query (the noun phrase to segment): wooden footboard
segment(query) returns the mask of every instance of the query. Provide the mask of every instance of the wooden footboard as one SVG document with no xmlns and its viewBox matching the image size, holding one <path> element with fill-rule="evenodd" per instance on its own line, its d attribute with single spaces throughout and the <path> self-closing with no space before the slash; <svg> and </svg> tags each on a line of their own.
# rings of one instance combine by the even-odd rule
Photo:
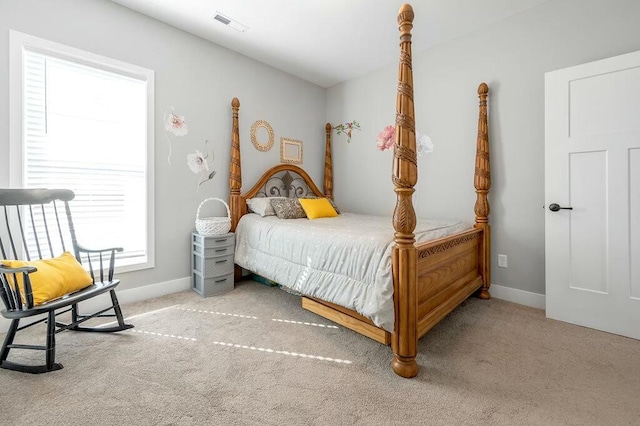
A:
<svg viewBox="0 0 640 426">
<path fill-rule="evenodd" d="M 418 281 L 417 288 L 417 338 L 421 337 L 463 301 L 471 295 L 483 285 L 481 254 L 483 241 L 481 229 L 474 229 L 469 231 L 423 244 L 417 246 L 418 253 L 417 272 Z"/>
<path fill-rule="evenodd" d="M 418 259 L 416 267 L 417 285 L 417 305 L 415 322 L 418 326 L 416 339 L 421 337 L 464 301 L 482 287 L 484 282 L 483 271 L 484 229 L 472 229 L 461 233 L 421 244 L 417 246 Z M 302 307 L 343 326 L 389 346 L 392 334 L 376 326 L 371 321 L 352 310 L 324 301 L 302 297 Z"/>
</svg>

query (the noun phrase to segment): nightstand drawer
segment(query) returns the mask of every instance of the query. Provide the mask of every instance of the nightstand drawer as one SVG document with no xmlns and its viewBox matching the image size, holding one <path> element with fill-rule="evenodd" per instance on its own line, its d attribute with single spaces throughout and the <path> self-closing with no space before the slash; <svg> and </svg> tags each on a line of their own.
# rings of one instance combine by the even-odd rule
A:
<svg viewBox="0 0 640 426">
<path fill-rule="evenodd" d="M 192 254 L 193 260 L 193 270 L 198 273 L 207 278 L 215 276 L 222 275 L 233 272 L 234 268 L 234 257 L 233 253 L 227 256 L 213 257 L 206 257 L 206 258 L 194 253 Z"/>
<path fill-rule="evenodd" d="M 211 278 L 205 278 L 194 270 L 192 273 L 192 289 L 203 297 L 218 295 L 234 289 L 234 276 L 233 272 L 225 275 Z"/>
<path fill-rule="evenodd" d="M 234 244 L 234 234 L 230 233 L 213 236 L 208 236 L 206 237 L 196 233 L 192 233 L 192 244 L 195 246 L 200 246 L 206 249 L 208 248 L 232 245 Z"/>
<path fill-rule="evenodd" d="M 192 249 L 194 253 L 202 257 L 206 257 L 207 258 L 217 256 L 234 255 L 234 244 L 221 247 L 217 247 L 205 248 L 199 245 L 193 245 Z"/>
</svg>

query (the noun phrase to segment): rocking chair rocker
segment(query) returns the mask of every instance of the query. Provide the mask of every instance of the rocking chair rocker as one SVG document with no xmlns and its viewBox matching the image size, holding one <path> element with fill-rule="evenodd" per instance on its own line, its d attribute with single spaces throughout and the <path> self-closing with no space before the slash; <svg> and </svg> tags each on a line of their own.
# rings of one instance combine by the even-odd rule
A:
<svg viewBox="0 0 640 426">
<path fill-rule="evenodd" d="M 33 275 L 37 270 L 35 266 L 9 267 L 0 263 L 0 297 L 6 308 L 0 312 L 5 318 L 11 319 L 11 323 L 0 352 L 0 368 L 30 373 L 45 373 L 63 368 L 62 364 L 55 363 L 55 334 L 66 330 L 96 332 L 113 332 L 132 328 L 133 325 L 125 324 L 115 291 L 120 280 L 113 279 L 115 256 L 123 248 L 110 248 L 98 250 L 87 249 L 77 243 L 69 202 L 76 197 L 71 190 L 23 189 L 0 189 L 0 212 L 4 214 L 4 220 L 0 219 L 0 253 L 3 259 L 25 259 L 29 261 L 53 258 L 70 249 L 78 262 L 85 261 L 92 283 L 83 288 L 42 303 L 34 302 Z M 45 346 L 17 344 L 13 343 L 16 332 L 43 322 L 47 323 L 46 342 Z M 45 350 L 46 365 L 26 365 L 6 360 L 11 349 Z M 107 292 L 111 293 L 111 306 L 89 315 L 80 315 L 77 303 Z M 96 317 L 116 317 L 117 325 L 110 327 L 81 327 L 81 323 Z M 71 323 L 56 322 L 56 316 L 71 311 Z M 38 315 L 46 317 L 19 327 L 20 320 Z M 111 309 L 113 314 L 107 314 Z"/>
</svg>

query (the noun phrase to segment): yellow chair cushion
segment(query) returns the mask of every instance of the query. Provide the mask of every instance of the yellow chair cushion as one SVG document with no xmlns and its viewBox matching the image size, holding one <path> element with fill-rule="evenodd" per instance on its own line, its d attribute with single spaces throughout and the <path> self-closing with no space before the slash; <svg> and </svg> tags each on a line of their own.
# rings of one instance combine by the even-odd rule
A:
<svg viewBox="0 0 640 426">
<path fill-rule="evenodd" d="M 90 275 L 70 252 L 65 252 L 61 256 L 50 259 L 32 261 L 12 260 L 2 260 L 1 263 L 6 266 L 13 268 L 28 266 L 36 267 L 37 271 L 29 275 L 31 283 L 33 294 L 34 305 L 38 305 L 84 288 L 92 284 L 93 281 Z M 26 301 L 24 293 L 23 274 L 15 274 L 22 294 L 23 302 Z"/>
<path fill-rule="evenodd" d="M 299 201 L 306 214 L 309 219 L 323 218 L 330 217 L 334 217 L 338 216 L 338 214 L 331 204 L 327 198 L 317 198 L 313 199 L 299 199 Z"/>
</svg>

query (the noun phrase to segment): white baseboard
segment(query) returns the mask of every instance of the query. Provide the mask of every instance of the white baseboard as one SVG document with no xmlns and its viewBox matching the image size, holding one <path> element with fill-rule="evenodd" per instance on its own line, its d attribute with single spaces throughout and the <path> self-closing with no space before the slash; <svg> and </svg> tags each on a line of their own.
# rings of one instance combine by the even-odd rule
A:
<svg viewBox="0 0 640 426">
<path fill-rule="evenodd" d="M 191 289 L 191 277 L 187 277 L 179 279 L 117 291 L 118 299 L 120 304 L 132 303 L 186 290 Z M 490 288 L 491 296 L 499 299 L 524 305 L 545 310 L 545 295 L 525 291 L 508 287 L 492 284 Z M 102 306 L 108 306 L 108 294 L 104 294 L 82 303 L 83 309 L 92 310 L 98 309 Z M 5 333 L 8 329 L 10 321 L 4 318 L 0 318 L 0 333 Z"/>
<path fill-rule="evenodd" d="M 187 277 L 169 281 L 147 285 L 125 290 L 117 290 L 119 304 L 131 303 L 158 297 L 190 289 L 191 285 L 191 277 Z M 110 301 L 109 292 L 80 303 L 82 312 L 95 311 L 110 305 Z M 8 329 L 11 321 L 0 316 L 0 333 L 5 333 Z M 44 316 L 37 316 L 32 319 L 37 320 Z"/>
<path fill-rule="evenodd" d="M 190 289 L 191 287 L 191 277 L 185 277 L 169 281 L 123 290 L 117 292 L 118 298 L 120 304 L 129 303 L 145 300 L 162 296 Z"/>
<path fill-rule="evenodd" d="M 503 286 L 492 284 L 490 288 L 491 296 L 499 299 L 524 305 L 539 309 L 545 309 L 545 295 L 521 290 Z"/>
</svg>

